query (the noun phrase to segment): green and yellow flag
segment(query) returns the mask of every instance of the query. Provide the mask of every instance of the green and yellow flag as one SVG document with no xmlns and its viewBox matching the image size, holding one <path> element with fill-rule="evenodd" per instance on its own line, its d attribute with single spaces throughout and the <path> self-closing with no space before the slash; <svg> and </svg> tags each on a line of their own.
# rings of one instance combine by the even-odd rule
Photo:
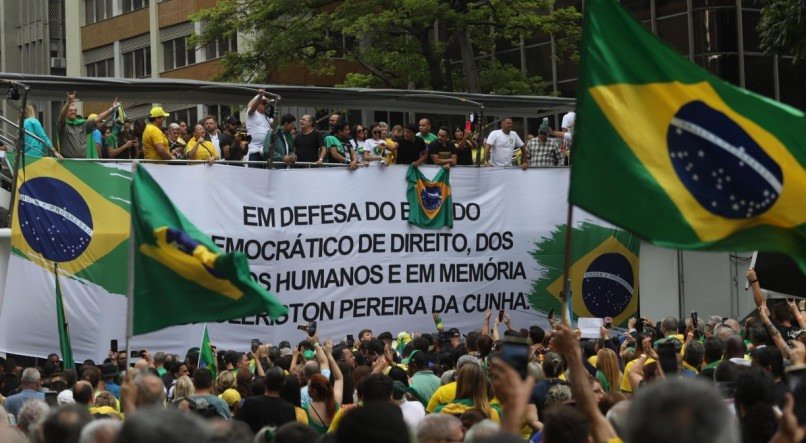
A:
<svg viewBox="0 0 806 443">
<path fill-rule="evenodd" d="M 128 241 L 130 232 L 129 195 L 131 183 L 129 171 L 87 162 L 59 162 L 52 158 L 26 158 L 26 167 L 19 172 L 17 203 L 12 219 L 12 253 L 36 264 L 49 272 L 53 272 L 53 263 L 57 263 L 60 275 L 85 280 L 97 284 L 110 293 L 124 295 L 127 288 Z"/>
<path fill-rule="evenodd" d="M 417 167 L 410 165 L 407 172 L 407 199 L 409 204 L 408 223 L 424 228 L 437 229 L 444 227 L 453 227 L 453 215 L 452 194 L 449 179 L 449 171 L 440 167 L 433 179 L 428 180 Z"/>
<path fill-rule="evenodd" d="M 264 313 L 275 319 L 287 312 L 287 308 L 252 279 L 245 254 L 238 252 L 224 254 L 174 206 L 160 186 L 143 167 L 137 167 L 133 173 L 132 192 L 132 208 L 134 284 L 130 302 L 130 334 L 141 334 L 171 326 L 196 322 L 217 321 Z"/>
<path fill-rule="evenodd" d="M 639 303 L 638 287 L 640 242 L 636 237 L 623 230 L 586 222 L 572 228 L 571 266 L 568 271 L 571 282 L 571 314 L 575 317 L 612 317 L 614 325 L 626 326 L 627 320 L 636 315 Z M 560 225 L 548 236 L 537 241 L 531 255 L 543 271 L 542 277 L 534 282 L 529 297 L 533 309 L 547 313 L 553 308 L 557 318 L 562 317 L 561 296 L 563 286 L 566 225 Z"/>
<path fill-rule="evenodd" d="M 578 114 L 569 201 L 655 244 L 671 248 L 718 250 L 758 250 L 782 252 L 792 256 L 806 273 L 806 119 L 801 111 L 726 83 L 688 61 L 651 34 L 613 0 L 589 0 L 585 13 L 580 86 L 578 90 Z"/>
</svg>

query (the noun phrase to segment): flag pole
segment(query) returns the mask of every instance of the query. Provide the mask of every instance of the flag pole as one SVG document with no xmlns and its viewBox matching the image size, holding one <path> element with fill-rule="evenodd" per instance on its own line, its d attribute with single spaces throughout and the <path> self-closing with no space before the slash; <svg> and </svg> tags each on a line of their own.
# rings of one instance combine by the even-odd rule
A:
<svg viewBox="0 0 806 443">
<path fill-rule="evenodd" d="M 75 361 L 72 354 L 72 349 L 70 341 L 68 323 L 59 282 L 58 266 L 57 262 L 53 262 L 53 268 L 55 279 L 55 284 L 56 306 L 60 348 L 64 369 L 75 369 Z"/>
<path fill-rule="evenodd" d="M 134 289 L 135 272 L 134 268 L 135 248 L 135 242 L 133 237 L 134 231 L 134 218 L 130 216 L 130 230 L 128 254 L 128 260 L 129 264 L 128 268 L 127 305 L 125 347 L 127 354 L 129 353 L 129 343 L 132 335 L 133 319 L 134 297 Z M 138 160 L 132 161 L 132 196 L 131 200 L 132 204 L 132 209 L 134 210 L 135 201 L 134 194 L 134 182 L 138 164 Z"/>
<path fill-rule="evenodd" d="M 573 209 L 574 205 L 569 202 L 567 212 L 566 228 L 564 250 L 563 288 L 561 293 L 562 313 L 563 323 L 569 326 L 571 325 L 570 319 L 569 302 L 571 294 L 570 285 L 570 279 L 571 249 L 572 235 Z"/>
</svg>

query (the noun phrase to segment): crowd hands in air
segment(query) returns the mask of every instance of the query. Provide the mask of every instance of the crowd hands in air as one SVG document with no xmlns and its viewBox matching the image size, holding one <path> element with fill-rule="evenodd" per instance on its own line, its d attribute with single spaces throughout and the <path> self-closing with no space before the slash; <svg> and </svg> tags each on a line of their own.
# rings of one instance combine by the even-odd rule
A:
<svg viewBox="0 0 806 443">
<path fill-rule="evenodd" d="M 507 313 L 486 311 L 479 329 L 463 332 L 446 326 L 439 314 L 434 314 L 435 333 L 383 332 L 376 337 L 368 328 L 339 342 L 320 340 L 314 323 L 301 327 L 306 330 L 275 345 L 253 340 L 249 350 L 214 350 L 216 364 L 202 368 L 199 348 L 191 348 L 184 357 L 158 352 L 113 352 L 99 365 L 87 360 L 77 370 L 61 369 L 58 355 L 53 354 L 38 367 L 19 368 L 11 358 L 5 359 L 0 414 L 0 441 L 7 442 L 306 442 L 586 442 L 801 442 L 806 434 L 803 412 L 806 401 L 806 384 L 800 383 L 806 371 L 806 323 L 803 302 L 779 301 L 769 310 L 752 268 L 746 275 L 759 311 L 741 324 L 735 319 L 718 317 L 666 318 L 656 324 L 646 318 L 630 319 L 626 332 L 602 327 L 600 339 L 580 340 L 581 332 L 550 318 L 551 329 L 514 327 Z"/>
<path fill-rule="evenodd" d="M 246 122 L 242 123 L 237 114 L 226 117 L 220 126 L 215 116 L 209 115 L 194 125 L 182 121 L 166 124 L 166 118 L 171 116 L 160 107 L 153 107 L 146 119 L 132 122 L 125 119 L 120 102 L 116 99 L 106 111 L 83 118 L 78 112 L 76 92 L 69 93 L 59 116 L 58 144 L 54 145 L 45 133 L 33 107 L 29 105 L 26 111 L 25 127 L 29 134 L 25 138 L 25 154 L 33 157 L 136 159 L 171 161 L 186 160 L 249 162 L 250 167 L 290 168 L 295 167 L 314 167 L 326 164 L 341 164 L 353 169 L 363 166 L 398 164 L 419 166 L 425 164 L 442 165 L 445 169 L 458 165 L 547 167 L 567 165 L 569 159 L 575 116 L 573 112 L 565 114 L 559 131 L 551 130 L 546 118 L 537 130 L 537 136 L 528 136 L 525 143 L 513 128 L 512 118 L 501 119 L 498 129 L 490 132 L 480 145 L 470 123 L 452 128 L 445 126 L 435 128 L 427 117 L 406 125 L 376 122 L 369 125 L 348 123 L 343 115 L 334 113 L 327 116 L 328 130 L 318 130 L 318 123 L 311 115 L 296 116 L 284 113 L 277 122 L 273 117 L 274 108 L 264 90 L 259 89 L 257 95 L 247 103 Z"/>
</svg>

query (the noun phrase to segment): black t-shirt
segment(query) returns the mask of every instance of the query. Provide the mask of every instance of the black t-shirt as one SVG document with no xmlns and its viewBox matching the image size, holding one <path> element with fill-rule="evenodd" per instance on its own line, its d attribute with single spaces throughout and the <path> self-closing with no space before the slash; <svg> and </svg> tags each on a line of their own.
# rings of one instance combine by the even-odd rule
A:
<svg viewBox="0 0 806 443">
<path fill-rule="evenodd" d="M 277 397 L 271 397 L 264 395 L 254 397 L 250 397 L 245 400 L 240 409 L 236 418 L 248 424 L 254 433 L 266 426 L 278 427 L 286 423 L 296 421 L 296 413 L 293 405 L 281 398 Z"/>
<path fill-rule="evenodd" d="M 219 145 L 221 149 L 222 156 L 224 155 L 225 147 L 228 146 L 232 147 L 235 142 L 232 136 L 225 132 L 221 132 L 219 135 Z M 231 148 L 230 151 L 231 153 Z"/>
<path fill-rule="evenodd" d="M 457 165 L 473 165 L 472 151 L 473 149 L 470 143 L 466 143 L 464 149 L 458 150 L 458 141 L 454 140 L 448 142 L 457 147 Z"/>
<path fill-rule="evenodd" d="M 458 155 L 458 151 L 456 148 L 455 144 L 448 140 L 445 146 L 440 144 L 439 140 L 433 140 L 428 147 L 429 161 L 432 155 L 437 155 L 439 159 L 450 159 L 452 155 Z"/>
<path fill-rule="evenodd" d="M 314 130 L 307 135 L 300 132 L 295 136 L 294 143 L 298 162 L 318 162 L 320 149 L 324 145 L 324 138 L 320 132 L 316 130 Z"/>
<path fill-rule="evenodd" d="M 398 145 L 397 150 L 397 157 L 396 164 L 411 164 L 419 159 L 423 152 L 427 150 L 425 143 L 421 138 L 415 136 L 414 140 L 408 140 L 403 137 L 395 137 L 394 140 Z"/>
</svg>

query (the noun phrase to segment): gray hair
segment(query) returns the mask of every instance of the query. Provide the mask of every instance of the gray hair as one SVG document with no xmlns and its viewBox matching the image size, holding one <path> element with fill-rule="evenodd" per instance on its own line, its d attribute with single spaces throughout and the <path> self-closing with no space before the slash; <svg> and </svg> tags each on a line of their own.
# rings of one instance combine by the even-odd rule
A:
<svg viewBox="0 0 806 443">
<path fill-rule="evenodd" d="M 631 403 L 628 414 L 629 420 L 625 427 L 625 441 L 634 442 L 675 443 L 682 441 L 709 441 L 719 443 L 726 443 L 740 440 L 732 415 L 716 389 L 702 380 L 691 378 L 672 378 L 656 381 L 639 390 Z M 659 427 L 658 423 L 667 423 Z M 676 432 L 668 432 L 672 428 Z"/>
<path fill-rule="evenodd" d="M 606 414 L 606 418 L 614 428 L 619 437 L 624 438 L 625 434 L 625 430 L 629 417 L 628 411 L 631 405 L 631 400 L 625 400 L 617 403 L 610 408 Z"/>
<path fill-rule="evenodd" d="M 714 329 L 714 336 L 720 339 L 723 343 L 727 341 L 731 336 L 736 335 L 735 331 L 727 325 L 719 324 Z"/>
<path fill-rule="evenodd" d="M 527 373 L 533 377 L 536 383 L 541 381 L 545 379 L 545 378 L 541 364 L 537 362 L 530 362 L 527 367 Z"/>
<path fill-rule="evenodd" d="M 79 443 L 91 443 L 113 441 L 123 424 L 118 419 L 106 418 L 92 421 L 83 428 L 80 435 Z"/>
<path fill-rule="evenodd" d="M 434 443 L 450 437 L 453 430 L 462 426 L 461 422 L 456 416 L 445 414 L 429 414 L 424 417 L 417 426 L 416 431 L 416 441 L 419 443 Z"/>
<path fill-rule="evenodd" d="M 485 419 L 473 425 L 465 434 L 464 443 L 475 443 L 478 441 L 487 439 L 488 437 L 492 437 L 496 435 L 500 432 L 500 424 L 489 419 Z"/>
<path fill-rule="evenodd" d="M 21 377 L 21 383 L 35 383 L 40 380 L 41 376 L 38 370 L 34 368 L 29 367 L 24 370 Z"/>
<path fill-rule="evenodd" d="M 569 385 L 561 384 L 557 384 L 550 387 L 546 393 L 545 402 L 545 406 L 552 404 L 561 404 L 572 399 L 572 394 L 571 389 Z"/>
<path fill-rule="evenodd" d="M 174 122 L 169 124 L 168 127 L 169 130 L 176 129 L 180 129 L 181 127 L 179 124 Z M 163 359 L 164 357 L 164 353 L 162 353 L 163 355 Z M 155 361 L 156 359 L 156 354 L 155 355 Z M 160 354 L 161 353 L 156 353 L 158 354 Z"/>
<path fill-rule="evenodd" d="M 18 427 L 21 431 L 27 435 L 30 435 L 34 430 L 43 420 L 49 412 L 49 407 L 44 400 L 36 399 L 32 399 L 25 402 L 20 409 L 17 415 Z"/>
<path fill-rule="evenodd" d="M 441 375 L 440 380 L 441 385 L 445 385 L 453 381 L 454 380 L 455 370 L 447 370 Z"/>
<path fill-rule="evenodd" d="M 137 391 L 137 406 L 164 406 L 166 395 L 165 389 L 161 378 L 151 374 L 141 374 L 134 379 L 134 383 Z"/>
<path fill-rule="evenodd" d="M 481 366 L 481 363 L 479 359 L 473 355 L 465 354 L 460 357 L 457 361 L 456 366 L 457 371 L 462 368 L 466 364 L 471 363 L 476 365 Z"/>
</svg>

